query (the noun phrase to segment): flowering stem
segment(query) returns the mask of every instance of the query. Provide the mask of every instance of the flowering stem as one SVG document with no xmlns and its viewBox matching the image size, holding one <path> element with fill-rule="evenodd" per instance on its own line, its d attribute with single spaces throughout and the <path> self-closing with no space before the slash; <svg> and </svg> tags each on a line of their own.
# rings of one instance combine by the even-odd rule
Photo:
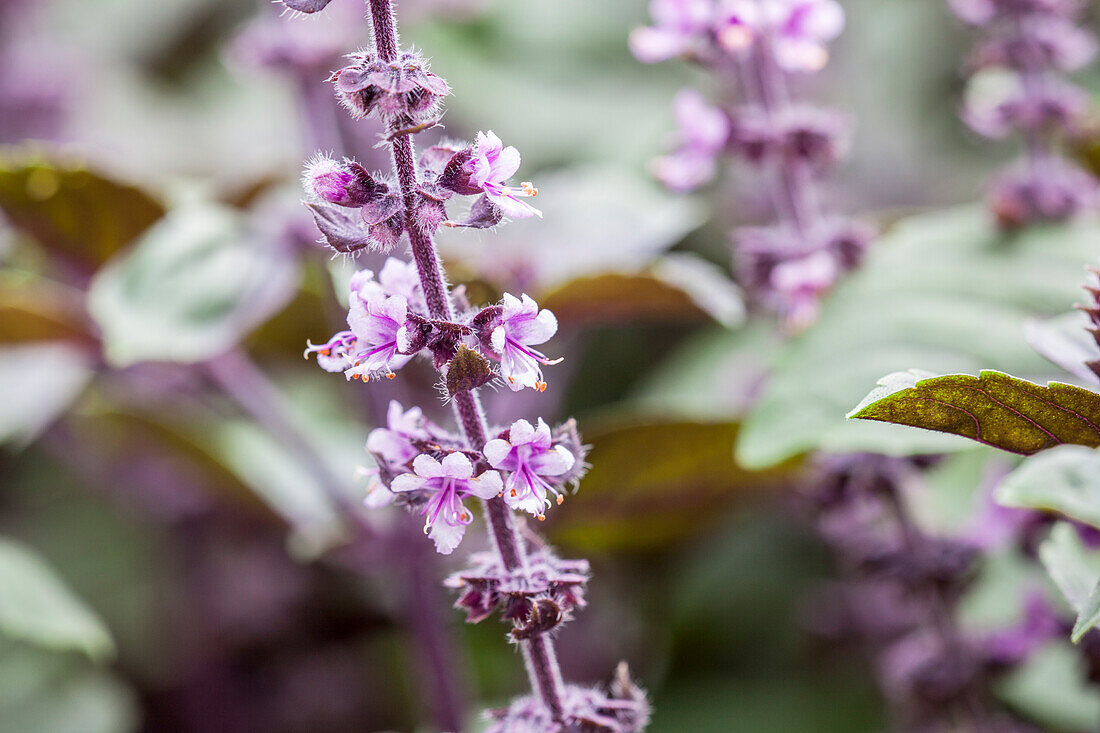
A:
<svg viewBox="0 0 1100 733">
<path fill-rule="evenodd" d="M 755 92 L 758 105 L 775 127 L 779 122 L 778 117 L 787 103 L 787 96 L 781 70 L 777 67 L 769 38 L 764 36 L 752 45 L 751 52 L 742 63 L 745 92 Z M 783 160 L 778 167 L 774 194 L 777 212 L 801 235 L 805 235 L 816 217 L 816 206 L 805 163 L 800 161 Z"/>
<path fill-rule="evenodd" d="M 439 257 L 431 236 L 423 230 L 416 218 L 417 178 L 411 135 L 393 136 L 392 143 L 393 161 L 404 203 L 406 229 L 430 315 L 434 318 L 453 320 L 454 310 Z M 536 691 L 555 721 L 560 721 L 563 713 L 562 696 L 562 679 L 552 641 L 542 633 L 520 642 L 532 688 Z M 507 569 L 515 570 L 526 566 L 526 553 L 511 513 L 502 499 L 498 497 L 485 502 L 487 519 L 494 545 Z M 473 390 L 458 392 L 453 399 L 455 413 L 469 448 L 479 451 L 486 443 L 488 432 L 484 415 L 477 394 Z M 368 0 L 372 22 L 376 52 L 381 59 L 388 62 L 396 61 L 398 54 L 398 42 L 391 0 Z M 410 119 L 399 117 L 390 122 L 390 131 L 394 132 L 412 127 Z"/>
</svg>

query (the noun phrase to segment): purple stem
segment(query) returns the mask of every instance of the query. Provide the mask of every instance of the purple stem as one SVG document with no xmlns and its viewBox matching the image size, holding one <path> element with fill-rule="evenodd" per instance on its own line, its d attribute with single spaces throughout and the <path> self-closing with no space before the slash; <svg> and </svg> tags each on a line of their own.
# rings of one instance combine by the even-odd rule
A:
<svg viewBox="0 0 1100 733">
<path fill-rule="evenodd" d="M 430 314 L 433 318 L 453 320 L 454 310 L 439 257 L 431 237 L 422 228 L 416 218 L 417 178 L 411 135 L 399 135 L 392 140 L 392 152 L 394 165 L 404 201 L 406 228 Z M 555 721 L 561 721 L 563 714 L 562 693 L 563 683 L 552 641 L 543 634 L 520 642 L 532 688 L 536 691 Z M 494 546 L 507 570 L 526 568 L 526 552 L 511 513 L 500 497 L 485 501 L 486 514 Z M 481 450 L 487 439 L 488 430 L 478 395 L 472 390 L 457 393 L 453 399 L 454 411 L 470 450 Z M 376 51 L 383 61 L 392 62 L 398 58 L 398 39 L 391 0 L 368 0 L 371 16 Z M 412 126 L 408 118 L 398 118 L 390 122 L 390 131 L 397 131 Z"/>
<path fill-rule="evenodd" d="M 770 38 L 762 35 L 752 46 L 741 65 L 746 93 L 756 97 L 756 102 L 771 122 L 778 124 L 778 117 L 789 103 L 782 70 L 776 64 Z M 801 161 L 784 159 L 778 166 L 773 193 L 778 214 L 801 236 L 806 236 L 817 217 L 817 207 L 809 171 L 805 163 Z"/>
</svg>

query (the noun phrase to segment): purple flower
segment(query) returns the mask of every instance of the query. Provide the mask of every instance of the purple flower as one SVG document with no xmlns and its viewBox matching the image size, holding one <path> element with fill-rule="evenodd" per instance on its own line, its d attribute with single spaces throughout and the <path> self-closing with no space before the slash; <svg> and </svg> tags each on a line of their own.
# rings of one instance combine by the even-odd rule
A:
<svg viewBox="0 0 1100 733">
<path fill-rule="evenodd" d="M 405 298 L 399 295 L 386 296 L 380 286 L 362 288 L 353 295 L 348 317 L 348 323 L 357 340 L 357 352 L 352 355 L 352 366 L 345 370 L 345 376 L 349 379 L 360 379 L 367 381 L 371 375 L 381 373 L 390 376 L 397 369 L 405 365 L 412 357 L 398 353 L 398 333 L 406 323 L 408 312 L 408 304 Z"/>
<path fill-rule="evenodd" d="M 650 13 L 654 21 L 654 26 L 637 28 L 630 35 L 630 48 L 635 57 L 645 63 L 654 63 L 690 53 L 711 30 L 714 16 L 714 0 L 651 0 Z"/>
<path fill-rule="evenodd" d="M 417 406 L 405 411 L 398 401 L 390 401 L 387 413 L 387 427 L 374 429 L 368 436 L 366 444 L 367 450 L 381 460 L 394 467 L 408 465 L 420 452 L 413 444 L 414 441 L 426 441 L 433 438 L 425 427 L 425 421 L 422 410 Z"/>
<path fill-rule="evenodd" d="M 544 510 L 552 505 L 547 493 L 554 494 L 559 505 L 565 497 L 546 479 L 566 474 L 573 466 L 576 458 L 566 447 L 553 445 L 549 425 L 540 417 L 535 428 L 526 420 L 518 420 L 511 425 L 506 438 L 499 438 L 489 441 L 484 447 L 484 454 L 490 465 L 495 468 L 511 472 L 505 484 L 504 499 L 511 508 L 528 512 L 540 518 L 544 518 Z"/>
<path fill-rule="evenodd" d="M 499 321 L 495 321 L 490 338 L 492 349 L 501 362 L 501 371 L 512 391 L 519 391 L 526 386 L 541 392 L 546 389 L 540 365 L 557 364 L 562 359 L 552 360 L 530 346 L 541 344 L 550 339 L 557 332 L 557 321 L 553 313 L 545 309 L 539 310 L 537 303 L 525 293 L 519 298 L 505 292 L 502 300 Z"/>
<path fill-rule="evenodd" d="M 730 135 L 730 120 L 722 110 L 708 104 L 702 94 L 690 87 L 679 91 L 674 99 L 674 114 L 678 129 L 676 150 L 671 154 L 657 159 L 653 164 L 654 175 L 667 187 L 678 192 L 687 192 L 713 179 L 716 169 L 716 157 L 724 147 Z"/>
<path fill-rule="evenodd" d="M 992 184 L 990 194 L 990 207 L 1002 227 L 1010 229 L 1041 221 L 1060 221 L 1069 219 L 1084 210 L 1096 206 L 1098 189 L 1095 179 L 1085 170 L 1058 158 L 1045 157 L 1034 161 L 1026 161 L 1001 174 Z"/>
<path fill-rule="evenodd" d="M 968 101 L 963 113 L 963 119 L 972 130 L 987 137 L 1002 138 L 1015 129 L 1038 133 L 1055 132 L 1072 128 L 1089 107 L 1088 94 L 1071 84 L 1053 79 L 1048 80 L 1038 89 L 1029 88 L 1017 79 L 1007 80 L 1003 86 L 985 89 L 977 76 L 972 82 Z"/>
<path fill-rule="evenodd" d="M 515 218 L 541 217 L 543 213 L 520 198 L 536 196 L 538 191 L 531 183 L 525 182 L 518 188 L 505 185 L 506 181 L 514 175 L 519 168 L 521 160 L 518 150 L 512 146 L 504 147 L 501 140 L 491 131 L 478 133 L 476 141 L 470 160 L 466 164 L 466 169 L 469 174 L 470 184 L 483 191 L 488 199 L 506 215 Z"/>
<path fill-rule="evenodd" d="M 418 455 L 413 463 L 414 473 L 402 474 L 394 479 L 390 489 L 397 493 L 419 491 L 431 495 L 420 514 L 426 517 L 425 532 L 434 542 L 439 553 L 450 554 L 460 543 L 466 528 L 473 519 L 461 501 L 470 495 L 487 500 L 499 494 L 502 489 L 501 476 L 495 471 L 487 471 L 475 478 L 473 465 L 467 456 L 457 451 L 447 455 L 441 462 L 426 454 Z"/>
<path fill-rule="evenodd" d="M 824 67 L 828 59 L 826 44 L 836 38 L 844 28 L 844 12 L 836 0 L 771 0 L 767 3 L 756 0 L 725 0 L 717 37 L 721 44 L 729 50 L 743 50 L 762 36 L 770 39 L 776 62 L 787 72 L 814 72 Z"/>
<path fill-rule="evenodd" d="M 389 256 L 377 276 L 377 281 L 386 295 L 390 296 L 397 295 L 402 297 L 407 301 L 409 310 L 415 312 L 427 313 L 427 307 L 415 263 L 410 261 L 408 262 Z"/>
<path fill-rule="evenodd" d="M 342 372 L 351 367 L 353 362 L 352 354 L 356 351 L 357 338 L 352 331 L 341 331 L 336 334 L 325 343 L 316 345 L 308 341 L 304 355 L 308 360 L 309 354 L 316 354 L 318 365 L 328 372 Z"/>
</svg>

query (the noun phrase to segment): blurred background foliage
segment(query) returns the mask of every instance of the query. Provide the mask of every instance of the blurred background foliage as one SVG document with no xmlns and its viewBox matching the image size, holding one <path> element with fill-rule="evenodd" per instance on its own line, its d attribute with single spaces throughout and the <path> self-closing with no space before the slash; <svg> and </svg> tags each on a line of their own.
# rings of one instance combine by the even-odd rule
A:
<svg viewBox="0 0 1100 733">
<path fill-rule="evenodd" d="M 5 1 L 4 52 L 28 60 L 21 80 L 54 117 L 0 120 L 0 441 L 0 732 L 431 730 L 431 701 L 407 607 L 416 606 L 451 635 L 472 711 L 523 689 L 521 665 L 496 624 L 465 627 L 436 582 L 458 562 L 415 551 L 393 561 L 410 523 L 397 513 L 359 511 L 363 487 L 352 480 L 371 421 L 390 399 L 421 400 L 443 422 L 428 369 L 409 368 L 392 384 L 348 384 L 300 361 L 301 348 L 336 328 L 351 264 L 317 249 L 295 187 L 302 160 L 325 142 L 304 124 L 296 81 L 243 64 L 234 38 L 259 15 L 280 23 L 269 3 L 250 0 Z M 936 436 L 843 419 L 880 375 L 912 366 L 942 372 L 996 368 L 1036 380 L 1060 374 L 1026 347 L 1023 320 L 1070 310 L 1100 237 L 1096 224 L 1034 230 L 1005 243 L 973 200 L 1005 151 L 967 134 L 955 117 L 966 38 L 941 1 L 845 0 L 849 26 L 813 96 L 843 109 L 858 122 L 851 163 L 826 191 L 839 207 L 877 219 L 887 232 L 863 269 L 832 294 L 816 327 L 787 341 L 765 320 L 747 316 L 728 273 L 727 229 L 767 216 L 767 203 L 739 171 L 696 198 L 672 197 L 648 179 L 645 167 L 669 135 L 673 91 L 703 79 L 678 66 L 645 67 L 628 56 L 625 36 L 647 13 L 642 1 L 522 3 L 487 0 L 404 0 L 404 38 L 425 50 L 454 90 L 445 120 L 452 137 L 491 128 L 524 153 L 524 175 L 539 183 L 545 220 L 516 222 L 494 233 L 454 233 L 442 242 L 451 271 L 475 303 L 521 287 L 558 314 L 562 326 L 551 353 L 567 355 L 545 395 L 488 401 L 492 419 L 575 416 L 592 451 L 589 478 L 544 525 L 551 542 L 594 563 L 590 606 L 559 638 L 567 677 L 594 682 L 625 657 L 652 692 L 655 731 L 873 731 L 885 727 L 883 707 L 861 652 L 810 634 L 819 588 L 837 572 L 791 498 L 810 450 L 951 453 L 916 495 L 921 520 L 937 530 L 959 529 L 974 512 L 991 453 Z M 1074 655 L 1056 646 L 1003 687 L 1004 698 L 1054 730 L 1082 730 L 1100 725 L 1100 704 L 1074 685 Z M 1024 562 L 1009 556 L 990 560 L 966 607 L 974 627 L 1005 625 L 1016 618 Z M 375 130 L 346 138 L 369 161 Z"/>
</svg>

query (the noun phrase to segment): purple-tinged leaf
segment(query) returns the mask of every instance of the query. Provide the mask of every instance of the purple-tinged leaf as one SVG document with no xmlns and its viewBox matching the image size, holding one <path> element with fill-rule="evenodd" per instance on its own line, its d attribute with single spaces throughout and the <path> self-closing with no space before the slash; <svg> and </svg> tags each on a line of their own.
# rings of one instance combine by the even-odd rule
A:
<svg viewBox="0 0 1100 733">
<path fill-rule="evenodd" d="M 368 230 L 358 212 L 350 211 L 334 206 L 327 206 L 307 202 L 306 206 L 310 209 L 318 228 L 329 245 L 338 252 L 351 253 L 370 247 L 373 243 Z"/>
<path fill-rule="evenodd" d="M 1044 321 L 1032 319 L 1025 324 L 1025 336 L 1027 341 L 1039 354 L 1068 372 L 1088 382 L 1100 385 L 1100 348 L 1086 329 L 1090 326 L 1088 317 L 1080 312 L 1072 312 Z"/>
<path fill-rule="evenodd" d="M 878 385 L 848 417 L 905 425 L 961 436 L 1015 453 L 1030 454 L 1062 444 L 1100 446 L 1100 394 L 1071 385 L 1054 382 L 1044 387 L 995 371 L 985 370 L 977 377 L 966 375 L 952 375 L 924 378 L 916 372 L 898 372 L 883 378 Z"/>
<path fill-rule="evenodd" d="M 288 8 L 295 11 L 310 14 L 319 12 L 325 8 L 332 0 L 281 0 L 282 4 Z"/>
</svg>

